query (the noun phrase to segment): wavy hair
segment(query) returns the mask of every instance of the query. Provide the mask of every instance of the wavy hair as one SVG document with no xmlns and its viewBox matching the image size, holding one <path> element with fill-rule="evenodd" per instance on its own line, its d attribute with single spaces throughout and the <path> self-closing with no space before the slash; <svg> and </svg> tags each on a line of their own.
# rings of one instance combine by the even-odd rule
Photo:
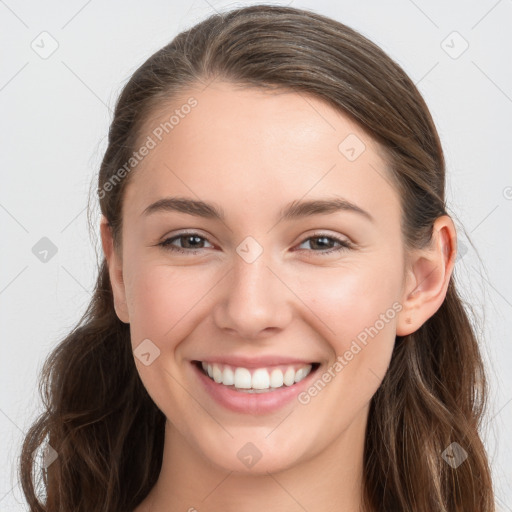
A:
<svg viewBox="0 0 512 512">
<path fill-rule="evenodd" d="M 237 84 L 313 94 L 352 119 L 380 144 L 400 196 L 402 215 L 401 228 L 406 249 L 428 246 L 435 218 L 447 214 L 445 200 L 445 163 L 439 136 L 423 98 L 403 69 L 370 40 L 343 24 L 313 12 L 289 7 L 255 5 L 211 16 L 191 28 L 178 34 L 171 42 L 148 58 L 128 80 L 117 101 L 108 136 L 108 143 L 99 172 L 96 194 L 102 213 L 110 223 L 116 248 L 121 246 L 123 190 L 134 172 L 120 172 L 146 134 L 144 128 L 154 110 L 193 86 L 218 78 Z M 91 303 L 72 331 L 56 347 L 44 362 L 39 384 L 44 410 L 27 432 L 21 449 L 19 471 L 23 491 L 32 512 L 124 512 L 134 510 L 156 483 L 162 463 L 165 417 L 151 399 L 138 376 L 131 347 L 129 327 L 116 316 L 106 258 L 102 258 Z M 487 455 L 479 434 L 487 398 L 487 383 L 477 337 L 452 275 L 443 305 L 415 333 L 397 338 L 388 371 L 371 401 L 365 440 L 362 510 L 394 512 L 494 512 L 493 490 Z M 454 469 L 440 455 L 454 441 L 468 452 L 466 461 Z M 54 462 L 39 467 L 33 454 L 48 444 L 59 454 Z M 35 493 L 41 483 L 44 491 L 44 502 Z"/>
</svg>

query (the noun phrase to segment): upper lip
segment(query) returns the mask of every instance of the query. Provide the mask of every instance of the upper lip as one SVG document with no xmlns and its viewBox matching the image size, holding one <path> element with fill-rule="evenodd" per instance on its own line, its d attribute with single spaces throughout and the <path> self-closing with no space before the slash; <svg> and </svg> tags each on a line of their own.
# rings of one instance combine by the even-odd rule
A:
<svg viewBox="0 0 512 512">
<path fill-rule="evenodd" d="M 253 368 L 258 368 L 282 365 L 288 364 L 293 365 L 301 364 L 305 365 L 314 363 L 315 361 L 293 358 L 288 357 L 290 356 L 271 355 L 252 357 L 248 357 L 228 355 L 224 356 L 218 356 L 206 357 L 203 359 L 198 359 L 198 361 L 209 363 L 226 364 L 234 367 Z"/>
</svg>

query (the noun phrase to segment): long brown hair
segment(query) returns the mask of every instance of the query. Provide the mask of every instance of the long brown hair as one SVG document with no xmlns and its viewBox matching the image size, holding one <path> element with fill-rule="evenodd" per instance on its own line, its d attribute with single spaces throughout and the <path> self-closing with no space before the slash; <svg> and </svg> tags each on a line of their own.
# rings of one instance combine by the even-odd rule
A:
<svg viewBox="0 0 512 512">
<path fill-rule="evenodd" d="M 427 246 L 435 219 L 447 213 L 445 202 L 445 164 L 439 137 L 424 100 L 404 71 L 375 44 L 345 25 L 310 11 L 286 7 L 256 5 L 214 15 L 180 34 L 141 65 L 125 85 L 116 106 L 99 175 L 97 194 L 102 214 L 109 220 L 116 246 L 120 248 L 122 192 L 135 169 L 125 167 L 146 134 L 143 128 L 155 108 L 188 88 L 219 77 L 233 83 L 313 94 L 357 122 L 382 148 L 401 198 L 403 238 L 407 249 Z M 45 410 L 26 434 L 20 458 L 21 483 L 31 511 L 62 512 L 124 512 L 134 510 L 156 483 L 162 463 L 165 417 L 149 397 L 138 375 L 131 348 L 129 325 L 120 322 L 115 312 L 107 265 L 103 257 L 92 300 L 82 318 L 47 358 L 42 371 L 40 388 Z M 487 512 L 495 510 L 488 458 L 479 434 L 488 388 L 477 338 L 452 276 L 443 305 L 415 333 L 397 338 L 389 369 L 370 406 L 364 454 L 364 511 Z M 455 469 L 441 455 L 455 441 L 467 452 L 467 459 Z M 51 464 L 37 465 L 34 453 L 48 443 L 58 456 Z M 35 495 L 40 483 L 46 494 L 43 504 Z"/>
</svg>

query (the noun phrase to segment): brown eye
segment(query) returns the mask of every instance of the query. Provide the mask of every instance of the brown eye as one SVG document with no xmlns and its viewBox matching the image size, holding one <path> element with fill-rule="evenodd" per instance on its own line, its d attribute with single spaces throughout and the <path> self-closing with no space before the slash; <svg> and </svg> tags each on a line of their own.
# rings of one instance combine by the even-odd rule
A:
<svg viewBox="0 0 512 512">
<path fill-rule="evenodd" d="M 320 254 L 331 254 L 331 253 L 352 248 L 352 244 L 345 240 L 339 239 L 339 238 L 322 234 L 307 238 L 300 245 L 308 242 L 313 241 L 310 245 L 312 252 L 316 252 Z"/>
<path fill-rule="evenodd" d="M 170 238 L 169 238 L 158 244 L 160 246 L 167 250 L 179 252 L 184 253 L 190 253 L 194 254 L 205 247 L 200 246 L 208 239 L 196 233 L 182 233 Z M 180 241 L 182 246 L 180 247 L 172 244 L 176 241 Z"/>
</svg>

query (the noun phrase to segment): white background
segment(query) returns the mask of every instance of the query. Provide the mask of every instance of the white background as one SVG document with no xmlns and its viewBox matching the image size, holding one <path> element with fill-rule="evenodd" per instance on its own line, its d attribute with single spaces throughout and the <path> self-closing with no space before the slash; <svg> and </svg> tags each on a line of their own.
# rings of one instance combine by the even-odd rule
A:
<svg viewBox="0 0 512 512">
<path fill-rule="evenodd" d="M 90 298 L 96 275 L 96 262 L 101 250 L 99 240 L 89 236 L 86 206 L 103 155 L 113 104 L 126 80 L 147 57 L 170 41 L 178 33 L 216 11 L 220 12 L 252 2 L 175 2 L 155 0 L 149 2 L 81 0 L 39 2 L 0 0 L 0 37 L 2 56 L 0 72 L 1 144 L 0 218 L 2 233 L 0 276 L 0 317 L 2 328 L 0 427 L 1 443 L 0 511 L 26 511 L 17 479 L 16 467 L 22 436 L 41 409 L 36 382 L 44 359 L 80 318 Z M 449 209 L 459 227 L 463 225 L 475 248 L 459 233 L 463 251 L 455 271 L 464 296 L 480 319 L 484 355 L 488 364 L 491 392 L 485 439 L 494 473 L 498 509 L 512 511 L 512 339 L 512 277 L 510 267 L 512 259 L 512 176 L 510 160 L 512 117 L 512 1 L 444 2 L 417 0 L 374 1 L 322 0 L 303 2 L 288 2 L 295 7 L 311 9 L 351 26 L 378 44 L 407 71 L 424 95 L 440 133 L 447 160 Z M 59 46 L 49 58 L 43 60 L 30 46 L 46 30 Z M 57 254 L 44 264 L 31 251 L 40 238 L 47 237 L 57 246 Z M 456 54 L 465 44 L 452 32 L 457 31 L 470 47 L 456 59 L 445 51 L 450 45 Z M 97 204 L 92 211 L 93 232 L 98 236 L 99 215 Z"/>
</svg>

